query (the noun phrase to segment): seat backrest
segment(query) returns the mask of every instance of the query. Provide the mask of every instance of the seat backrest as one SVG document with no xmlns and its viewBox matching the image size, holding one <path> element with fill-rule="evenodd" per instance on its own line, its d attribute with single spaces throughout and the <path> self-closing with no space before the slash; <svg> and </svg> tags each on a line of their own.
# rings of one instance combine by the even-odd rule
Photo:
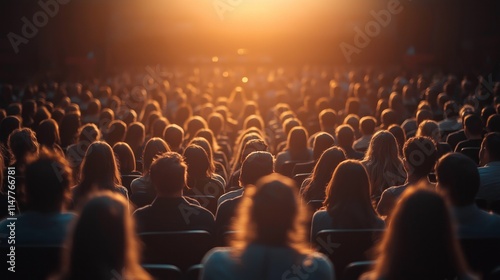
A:
<svg viewBox="0 0 500 280">
<path fill-rule="evenodd" d="M 462 148 L 460 152 L 461 153 L 467 156 L 472 159 L 477 163 L 475 164 L 479 164 L 479 154 L 480 148 L 474 147 L 464 147 L 466 148 Z"/>
<path fill-rule="evenodd" d="M 483 275 L 487 275 L 496 267 L 500 264 L 500 237 L 496 238 L 468 238 L 460 239 L 460 244 L 466 260 L 472 270 L 480 273 Z"/>
<path fill-rule="evenodd" d="M 358 280 L 360 276 L 364 273 L 369 271 L 375 264 L 377 262 L 373 261 L 358 261 L 360 262 L 355 262 L 348 264 L 344 270 L 343 275 L 341 279 L 344 280 Z"/>
<path fill-rule="evenodd" d="M 199 264 L 206 253 L 213 248 L 213 238 L 209 232 L 202 230 L 189 230 L 187 231 L 153 232 L 148 232 L 140 233 L 139 236 L 144 245 L 143 258 L 142 263 L 149 264 L 171 264 L 177 266 L 183 271 L 192 265 Z"/>
<path fill-rule="evenodd" d="M 163 264 L 143 264 L 142 267 L 150 274 L 156 279 L 182 280 L 183 278 L 183 274 L 181 270 L 177 267 L 173 265 Z"/>
<path fill-rule="evenodd" d="M 295 174 L 293 178 L 297 184 L 298 188 L 300 189 L 304 180 L 310 176 L 311 176 L 311 173 L 302 173 L 298 174 Z"/>
<path fill-rule="evenodd" d="M 305 173 L 311 173 L 313 170 L 315 166 L 316 162 L 314 161 L 310 161 L 302 163 L 297 163 L 294 167 L 292 171 L 292 175 L 294 176 L 298 174 Z"/>
<path fill-rule="evenodd" d="M 16 245 L 12 252 L 10 246 L 0 246 L 0 256 L 1 266 L 0 279 L 45 279 L 52 274 L 58 271 L 60 266 L 63 247 L 57 246 L 26 246 Z M 8 271 L 8 268 L 12 265 L 8 262 L 14 259 L 15 273 Z"/>
<path fill-rule="evenodd" d="M 314 212 L 321 208 L 323 205 L 323 200 L 311 200 L 307 202 L 307 204 L 312 211 Z"/>
<path fill-rule="evenodd" d="M 321 230 L 312 241 L 317 250 L 328 256 L 334 265 L 337 276 L 342 275 L 344 268 L 351 262 L 372 260 L 373 258 L 372 250 L 381 238 L 385 230 L 381 229 L 357 229 L 353 230 Z"/>
<path fill-rule="evenodd" d="M 152 203 L 156 196 L 153 194 L 147 192 L 141 191 L 137 191 L 130 196 L 130 199 L 134 205 L 138 208 L 148 205 Z"/>
<path fill-rule="evenodd" d="M 187 280 L 196 280 L 200 279 L 201 272 L 203 269 L 203 265 L 201 264 L 196 265 L 192 266 L 186 271 L 184 279 Z"/>
<path fill-rule="evenodd" d="M 275 171 L 287 177 L 292 178 L 293 177 L 292 172 L 295 166 L 298 162 L 299 161 L 285 161 L 287 162 L 283 163 L 280 169 Z"/>
<path fill-rule="evenodd" d="M 217 210 L 217 198 L 213 196 L 209 195 L 187 195 L 190 197 L 197 200 L 200 204 L 200 206 L 201 206 L 207 209 L 215 215 L 215 214 Z"/>
</svg>

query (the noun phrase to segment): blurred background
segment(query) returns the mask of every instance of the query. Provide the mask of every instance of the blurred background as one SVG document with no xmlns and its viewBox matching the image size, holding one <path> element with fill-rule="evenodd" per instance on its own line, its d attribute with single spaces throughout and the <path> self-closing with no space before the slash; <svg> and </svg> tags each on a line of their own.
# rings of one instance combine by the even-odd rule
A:
<svg viewBox="0 0 500 280">
<path fill-rule="evenodd" d="M 372 13 L 388 9 L 389 0 L 126 0 L 40 0 L 44 3 L 53 2 L 58 3 L 58 11 L 25 43 L 19 43 L 17 55 L 7 34 L 14 33 L 22 37 L 23 16 L 33 23 L 33 16 L 42 9 L 38 0 L 1 0 L 0 7 L 0 80 L 9 82 L 39 73 L 51 73 L 56 76 L 75 75 L 106 75 L 125 67 L 141 67 L 159 63 L 168 65 L 233 64 L 256 64 L 293 65 L 297 64 L 344 65 L 348 63 L 339 45 L 343 42 L 354 45 L 355 27 L 363 29 L 367 23 L 374 20 Z M 402 11 L 392 16 L 388 25 L 380 30 L 360 52 L 352 55 L 349 65 L 400 65 L 408 68 L 437 67 L 446 71 L 478 68 L 494 70 L 498 68 L 500 43 L 500 0 L 400 0 L 399 4 Z"/>
</svg>

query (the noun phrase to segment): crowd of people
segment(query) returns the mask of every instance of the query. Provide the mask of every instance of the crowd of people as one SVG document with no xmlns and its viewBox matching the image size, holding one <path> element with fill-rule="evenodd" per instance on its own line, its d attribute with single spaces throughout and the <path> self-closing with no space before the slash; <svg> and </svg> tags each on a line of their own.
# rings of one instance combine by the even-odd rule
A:
<svg viewBox="0 0 500 280">
<path fill-rule="evenodd" d="M 414 74 L 392 69 L 384 70 L 362 69 L 348 71 L 323 67 L 256 69 L 206 67 L 191 69 L 164 69 L 156 76 L 129 71 L 100 80 L 54 82 L 49 80 L 25 85 L 0 84 L 0 182 L 2 186 L 0 200 L 0 246 L 6 246 L 10 232 L 7 217 L 16 217 L 16 246 L 60 246 L 63 256 L 57 270 L 50 272 L 50 279 L 115 279 L 117 274 L 126 279 L 150 279 L 154 277 L 142 266 L 143 252 L 139 235 L 144 233 L 200 230 L 208 232 L 219 247 L 212 249 L 199 261 L 203 266 L 199 279 L 341 279 L 342 269 L 310 245 L 321 230 L 386 230 L 370 258 L 376 262 L 360 279 L 479 279 L 489 272 L 474 270 L 458 242 L 465 238 L 500 239 L 500 166 L 500 82 L 489 85 L 482 76 L 433 73 Z"/>
</svg>

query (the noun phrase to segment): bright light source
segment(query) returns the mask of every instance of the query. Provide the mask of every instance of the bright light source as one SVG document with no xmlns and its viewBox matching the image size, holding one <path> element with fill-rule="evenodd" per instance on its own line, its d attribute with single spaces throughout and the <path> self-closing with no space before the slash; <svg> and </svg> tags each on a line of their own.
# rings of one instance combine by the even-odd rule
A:
<svg viewBox="0 0 500 280">
<path fill-rule="evenodd" d="M 230 75 L 229 74 L 227 71 L 224 71 L 222 74 L 223 77 L 226 78 Z"/>
<path fill-rule="evenodd" d="M 248 53 L 248 50 L 243 48 L 241 48 L 237 50 L 237 54 L 240 55 L 244 55 Z"/>
<path fill-rule="evenodd" d="M 248 82 L 248 78 L 247 77 L 243 77 L 242 80 L 243 83 L 247 83 Z"/>
<path fill-rule="evenodd" d="M 217 56 L 213 56 L 215 57 L 212 57 L 212 62 L 216 63 L 217 61 L 218 63 L 219 59 Z"/>
</svg>

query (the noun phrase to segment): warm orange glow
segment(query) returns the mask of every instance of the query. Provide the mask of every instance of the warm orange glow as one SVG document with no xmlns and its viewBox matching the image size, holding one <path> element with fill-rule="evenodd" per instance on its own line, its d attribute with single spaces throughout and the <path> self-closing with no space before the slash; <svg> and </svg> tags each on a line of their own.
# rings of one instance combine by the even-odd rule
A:
<svg viewBox="0 0 500 280">
<path fill-rule="evenodd" d="M 247 83 L 248 81 L 248 77 L 243 77 L 242 80 L 243 83 Z"/>
<path fill-rule="evenodd" d="M 212 57 L 212 62 L 216 63 L 217 61 L 218 63 L 219 59 L 217 56 L 213 56 L 215 57 Z"/>
</svg>

